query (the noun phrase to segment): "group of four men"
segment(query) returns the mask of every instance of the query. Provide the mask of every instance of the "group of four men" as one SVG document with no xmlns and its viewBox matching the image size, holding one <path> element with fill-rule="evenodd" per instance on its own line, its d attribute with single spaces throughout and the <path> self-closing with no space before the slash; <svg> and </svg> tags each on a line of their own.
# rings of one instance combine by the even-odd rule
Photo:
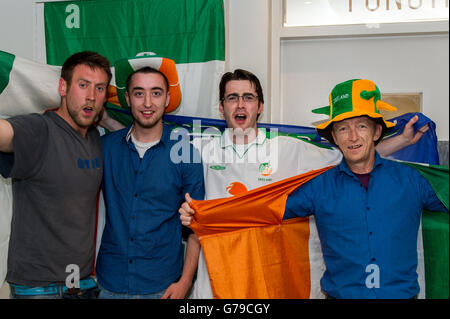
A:
<svg viewBox="0 0 450 319">
<path fill-rule="evenodd" d="M 203 165 L 195 161 L 173 162 L 169 153 L 176 142 L 170 138 L 171 127 L 162 123 L 162 117 L 170 99 L 168 82 L 164 73 L 147 66 L 130 74 L 127 80 L 126 99 L 135 120 L 131 126 L 100 137 L 92 123 L 103 115 L 103 125 L 118 128 L 102 113 L 111 76 L 110 65 L 107 59 L 93 52 L 79 52 L 68 58 L 62 68 L 59 89 L 62 104 L 56 111 L 15 117 L 0 121 L 0 171 L 4 177 L 13 177 L 13 194 L 14 204 L 8 260 L 7 280 L 10 284 L 11 298 L 94 298 L 100 291 L 99 298 L 185 298 L 191 287 L 200 253 L 200 244 L 195 234 L 189 233 L 184 258 L 181 244 L 182 230 L 178 207 L 183 225 L 189 225 L 194 211 L 189 207 L 190 195 L 196 199 L 209 199 L 229 196 L 230 185 L 240 182 L 241 190 L 248 190 L 317 168 L 332 165 L 338 166 L 297 191 L 287 201 L 285 218 L 316 214 L 327 269 L 322 284 L 325 294 L 335 298 L 358 298 L 373 297 L 361 288 L 357 278 L 342 273 L 343 269 L 354 271 L 370 253 L 379 257 L 382 265 L 388 267 L 391 280 L 386 281 L 388 292 L 374 297 L 411 298 L 417 294 L 417 255 L 411 249 L 415 245 L 421 208 L 442 211 L 442 206 L 425 180 L 415 173 L 381 158 L 375 151 L 375 143 L 379 142 L 388 122 L 380 121 L 382 117 L 355 104 L 332 108 L 330 114 L 331 119 L 324 130 L 317 131 L 339 147 L 340 151 L 318 148 L 300 140 L 282 136 L 276 136 L 277 153 L 267 155 L 266 148 L 276 141 L 257 128 L 257 119 L 263 110 L 264 102 L 262 88 L 256 76 L 244 70 L 226 73 L 221 79 L 219 108 L 232 132 L 226 131 L 220 136 L 200 140 Z M 376 150 L 383 156 L 416 142 L 424 132 L 420 129 L 415 135 L 412 127 L 417 118 L 413 118 L 400 136 L 380 141 Z M 95 250 L 94 241 L 97 197 L 101 184 L 106 205 L 106 221 L 96 265 L 98 284 L 91 276 Z M 212 298 L 206 266 L 201 255 L 192 296 L 198 298 Z M 406 198 L 410 204 L 406 209 L 400 209 L 389 231 L 381 230 L 381 220 L 399 203 L 404 203 Z M 266 161 L 265 155 L 279 163 L 269 179 L 258 178 L 260 164 Z M 68 265 L 77 265 L 81 279 L 75 287 L 66 284 Z M 395 172 L 405 186 L 396 192 L 388 189 Z M 350 210 L 341 195 L 356 201 L 358 205 Z M 389 241 L 394 241 L 388 255 L 381 247 Z M 373 220 L 361 215 L 366 209 L 373 209 Z M 390 258 L 399 253 L 405 255 L 400 264 Z M 225 169 L 217 170 L 210 163 L 222 163 Z M 247 157 L 253 152 L 257 152 L 257 162 Z M 364 101 L 375 103 L 378 97 L 371 96 Z M 190 144 L 191 160 L 197 150 Z M 384 205 L 385 194 L 379 192 L 387 190 L 389 200 Z M 406 235 L 398 242 L 397 230 Z M 345 84 L 343 93 L 361 94 L 361 90 L 345 92 Z M 373 239 L 364 235 L 368 228 Z M 363 240 L 364 245 L 349 245 Z M 354 185 L 364 185 L 361 190 Z"/>
</svg>

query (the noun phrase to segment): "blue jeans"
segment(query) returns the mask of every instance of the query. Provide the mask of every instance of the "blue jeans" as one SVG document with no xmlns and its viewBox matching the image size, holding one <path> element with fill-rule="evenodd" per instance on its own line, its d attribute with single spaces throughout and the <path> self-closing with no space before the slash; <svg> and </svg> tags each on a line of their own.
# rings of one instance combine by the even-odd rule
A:
<svg viewBox="0 0 450 319">
<path fill-rule="evenodd" d="M 165 289 L 159 292 L 148 294 L 138 294 L 118 293 L 110 291 L 99 285 L 100 292 L 98 296 L 98 299 L 161 299 L 165 292 Z"/>
<path fill-rule="evenodd" d="M 89 277 L 80 281 L 80 289 L 69 289 L 63 284 L 51 284 L 47 286 L 37 287 L 31 287 L 9 283 L 10 289 L 10 298 L 13 299 L 96 299 L 99 292 L 97 285 L 94 279 Z"/>
</svg>

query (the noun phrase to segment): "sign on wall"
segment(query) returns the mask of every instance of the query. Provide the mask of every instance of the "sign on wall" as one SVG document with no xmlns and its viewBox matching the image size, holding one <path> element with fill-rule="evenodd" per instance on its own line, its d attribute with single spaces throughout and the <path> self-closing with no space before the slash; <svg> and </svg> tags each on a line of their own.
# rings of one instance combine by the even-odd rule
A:
<svg viewBox="0 0 450 319">
<path fill-rule="evenodd" d="M 407 22 L 443 21 L 448 20 L 449 14 L 449 0 L 284 0 L 284 27 L 306 26 L 340 25 L 363 24 L 398 23 Z"/>
</svg>

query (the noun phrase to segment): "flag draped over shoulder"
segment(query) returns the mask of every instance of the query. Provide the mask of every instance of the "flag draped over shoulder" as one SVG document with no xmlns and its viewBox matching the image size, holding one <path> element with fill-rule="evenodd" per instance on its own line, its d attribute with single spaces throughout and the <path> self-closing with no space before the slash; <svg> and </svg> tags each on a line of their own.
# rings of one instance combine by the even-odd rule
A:
<svg viewBox="0 0 450 319">
<path fill-rule="evenodd" d="M 449 216 L 448 212 L 433 212 L 424 210 L 422 216 L 422 223 L 423 253 L 423 259 L 418 262 L 423 262 L 425 274 L 425 295 L 427 299 L 449 299 Z M 449 209 L 449 166 L 427 165 L 412 163 L 404 163 L 418 170 L 429 182 L 436 194 L 446 208 Z"/>
<path fill-rule="evenodd" d="M 320 287 L 314 287 L 311 281 L 312 273 L 323 269 L 318 269 L 309 255 L 310 237 L 310 225 L 308 217 L 282 221 L 287 195 L 312 178 L 325 171 L 325 169 L 313 171 L 261 187 L 232 197 L 202 201 L 192 201 L 191 205 L 196 211 L 191 227 L 200 239 L 210 278 L 214 298 L 319 298 Z M 419 263 L 424 261 L 425 275 L 425 291 L 421 284 L 421 294 L 428 298 L 448 298 L 448 213 L 428 212 L 424 214 L 422 229 L 423 233 L 423 254 L 419 253 Z M 448 167 L 426 166 L 408 163 L 422 174 L 430 183 L 447 210 L 449 193 L 448 178 Z"/>
<path fill-rule="evenodd" d="M 389 120 L 390 121 L 395 123 L 395 127 L 390 132 L 388 136 L 389 137 L 395 136 L 402 133 L 405 125 L 413 116 L 418 115 L 419 119 L 414 126 L 414 134 L 424 125 L 428 124 L 429 129 L 422 137 L 418 143 L 411 145 L 400 150 L 391 155 L 389 158 L 407 161 L 430 164 L 439 165 L 439 157 L 437 145 L 436 124 L 431 119 L 420 113 L 407 113 Z"/>
<path fill-rule="evenodd" d="M 310 236 L 309 218 L 299 218 L 283 221 L 284 209 L 288 194 L 315 176 L 330 168 L 328 167 L 277 182 L 231 197 L 219 199 L 191 202 L 191 206 L 197 211 L 191 227 L 199 237 L 202 247 L 211 281 L 214 298 L 251 298 L 269 298 L 273 299 L 288 298 L 309 298 L 311 290 L 309 249 L 308 244 Z M 249 206 L 254 207 L 255 203 L 261 210 L 249 209 Z"/>
</svg>

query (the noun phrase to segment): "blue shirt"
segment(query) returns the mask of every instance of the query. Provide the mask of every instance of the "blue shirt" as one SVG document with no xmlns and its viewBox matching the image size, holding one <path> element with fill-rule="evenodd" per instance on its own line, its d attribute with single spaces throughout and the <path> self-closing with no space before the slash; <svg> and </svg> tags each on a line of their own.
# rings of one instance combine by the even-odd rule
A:
<svg viewBox="0 0 450 319">
<path fill-rule="evenodd" d="M 146 151 L 144 156 L 141 160 L 136 149 L 130 138 L 130 127 L 105 135 L 102 139 L 104 167 L 103 188 L 106 210 L 106 221 L 96 266 L 96 271 L 99 282 L 103 287 L 114 292 L 133 294 L 148 294 L 164 290 L 181 276 L 183 261 L 181 226 L 178 210 L 187 191 L 195 199 L 204 199 L 203 164 L 193 162 L 194 149 L 187 139 L 182 142 L 170 138 L 172 127 L 165 125 L 160 142 Z M 185 152 L 189 151 L 186 161 L 177 163 L 171 160 L 171 156 L 177 160 L 178 156 L 173 156 L 179 150 Z M 176 152 L 171 153 L 172 148 Z"/>
<path fill-rule="evenodd" d="M 404 164 L 384 159 L 377 154 L 367 191 L 357 178 L 350 170 L 344 160 L 337 166 L 323 173 L 298 189 L 288 197 L 284 219 L 314 214 L 326 267 L 321 283 L 322 290 L 331 296 L 337 298 L 357 298 L 361 299 L 374 298 L 411 298 L 419 292 L 417 269 L 418 260 L 417 253 L 417 239 L 422 209 L 437 211 L 447 211 L 436 196 L 428 182 L 414 169 Z"/>
</svg>

